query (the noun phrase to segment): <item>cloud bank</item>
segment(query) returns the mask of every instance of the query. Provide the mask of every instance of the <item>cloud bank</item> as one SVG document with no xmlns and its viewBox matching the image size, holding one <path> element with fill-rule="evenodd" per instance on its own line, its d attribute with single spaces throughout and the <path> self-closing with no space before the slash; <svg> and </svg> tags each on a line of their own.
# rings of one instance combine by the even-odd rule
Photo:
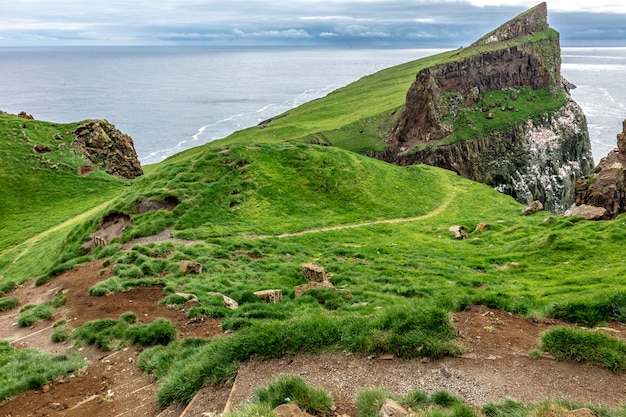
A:
<svg viewBox="0 0 626 417">
<path fill-rule="evenodd" d="M 85 2 L 70 0 L 23 0 L 4 3 L 0 15 L 0 46 L 43 45 L 154 45 L 193 44 L 212 46 L 300 45 L 331 46 L 456 47 L 469 43 L 537 3 L 511 0 L 412 0 L 330 0 L 252 1 L 172 0 L 148 1 L 92 0 Z M 548 3 L 550 25 L 561 33 L 562 44 L 604 45 L 608 44 L 626 45 L 626 31 L 623 24 L 626 17 L 626 2 L 597 0 L 592 3 L 580 0 L 553 0 Z"/>
</svg>

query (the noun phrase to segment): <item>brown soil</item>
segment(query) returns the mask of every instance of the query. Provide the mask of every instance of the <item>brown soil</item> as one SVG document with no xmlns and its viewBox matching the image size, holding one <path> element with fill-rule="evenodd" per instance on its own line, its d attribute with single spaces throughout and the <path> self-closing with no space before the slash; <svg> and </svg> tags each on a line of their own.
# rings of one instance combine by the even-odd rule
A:
<svg viewBox="0 0 626 417">
<path fill-rule="evenodd" d="M 263 361 L 252 360 L 241 365 L 234 383 L 229 386 L 203 388 L 189 406 L 174 406 L 162 411 L 154 401 L 158 383 L 138 369 L 137 362 L 140 351 L 134 347 L 115 352 L 103 352 L 90 346 L 79 351 L 91 363 L 83 372 L 50 383 L 43 390 L 26 392 L 0 405 L 0 416 L 115 416 L 215 416 L 227 409 L 236 408 L 250 396 L 255 387 L 263 385 L 281 373 L 299 375 L 311 384 L 328 389 L 335 401 L 337 414 L 356 416 L 354 401 L 356 393 L 368 387 L 384 387 L 399 394 L 417 388 L 428 391 L 445 389 L 475 405 L 512 398 L 525 402 L 554 398 L 563 398 L 589 404 L 615 406 L 626 403 L 626 375 L 617 375 L 596 366 L 559 362 L 550 358 L 532 359 L 526 355 L 530 350 L 539 348 L 538 339 L 540 333 L 560 323 L 549 320 L 526 319 L 484 307 L 476 306 L 452 316 L 462 342 L 471 352 L 461 357 L 451 357 L 433 361 L 397 359 L 390 356 L 369 357 L 357 355 L 327 354 L 313 356 L 304 354 L 277 360 Z M 158 317 L 165 317 L 177 326 L 181 337 L 217 337 L 222 335 L 219 321 L 211 319 L 197 321 L 186 319 L 186 312 L 159 305 L 164 296 L 161 287 L 143 287 L 105 297 L 90 297 L 87 290 L 96 283 L 111 276 L 111 268 L 103 268 L 100 262 L 93 262 L 76 268 L 39 287 L 26 282 L 11 294 L 19 298 L 21 306 L 0 314 L 0 338 L 11 340 L 14 347 L 31 347 L 54 353 L 65 353 L 70 344 L 55 344 L 50 341 L 53 321 L 39 323 L 31 328 L 20 328 L 16 325 L 19 307 L 51 299 L 62 288 L 67 296 L 67 306 L 56 310 L 54 320 L 66 319 L 73 327 L 90 320 L 104 318 L 117 318 L 126 311 L 134 311 L 141 322 L 151 322 Z M 617 323 L 603 330 L 626 340 L 626 329 Z"/>
</svg>

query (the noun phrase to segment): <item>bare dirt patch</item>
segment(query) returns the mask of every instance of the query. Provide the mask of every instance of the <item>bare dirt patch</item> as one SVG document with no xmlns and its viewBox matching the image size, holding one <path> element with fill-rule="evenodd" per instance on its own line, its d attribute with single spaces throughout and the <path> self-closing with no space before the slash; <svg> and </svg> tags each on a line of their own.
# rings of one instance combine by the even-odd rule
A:
<svg viewBox="0 0 626 417">
<path fill-rule="evenodd" d="M 335 400 L 338 414 L 356 415 L 354 399 L 358 392 L 369 387 L 381 387 L 400 393 L 417 388 L 428 391 L 445 389 L 475 405 L 510 398 L 528 402 L 549 398 L 563 398 L 584 403 L 617 406 L 626 402 L 626 375 L 617 375 L 596 366 L 558 362 L 550 358 L 532 359 L 527 354 L 530 349 L 539 349 L 539 334 L 551 327 L 562 324 L 551 320 L 527 319 L 475 305 L 466 311 L 454 314 L 453 319 L 462 344 L 471 350 L 462 357 L 431 361 L 419 360 L 404 360 L 387 356 L 372 357 L 340 354 L 301 355 L 270 361 L 251 360 L 241 365 L 233 386 L 204 387 L 189 406 L 174 406 L 166 410 L 159 409 L 155 401 L 158 384 L 138 369 L 137 360 L 140 350 L 131 348 L 116 352 L 104 352 L 92 347 L 83 348 L 79 353 L 92 363 L 83 372 L 52 382 L 43 390 L 23 393 L 0 406 L 0 416 L 162 416 L 200 416 L 204 413 L 221 413 L 226 408 L 238 408 L 260 386 L 282 373 L 299 375 L 312 384 L 327 389 Z M 74 327 L 92 319 L 117 318 L 126 311 L 133 311 L 141 322 L 151 322 L 158 317 L 165 317 L 176 325 L 182 337 L 215 337 L 223 335 L 218 320 L 206 319 L 199 321 L 187 319 L 185 312 L 158 305 L 164 296 L 160 287 L 143 287 L 109 296 L 95 297 L 88 296 L 88 289 L 96 283 L 113 275 L 110 268 L 103 268 L 101 262 L 93 262 L 74 269 L 39 287 L 26 282 L 11 294 L 20 299 L 20 306 L 49 300 L 61 288 L 67 296 L 67 305 L 56 311 L 54 320 L 65 319 Z M 19 307 L 0 314 L 0 338 L 14 341 L 15 347 L 32 347 L 60 354 L 70 348 L 70 344 L 55 344 L 50 341 L 53 320 L 26 329 L 16 327 Z M 626 340 L 626 327 L 613 323 L 606 331 Z"/>
<path fill-rule="evenodd" d="M 88 241 L 84 243 L 83 247 L 88 250 L 91 251 L 100 245 L 107 245 L 113 239 L 120 236 L 128 225 L 132 224 L 131 218 L 127 214 L 114 212 L 106 215 L 103 220 L 102 226 L 95 232 L 90 235 Z"/>
</svg>

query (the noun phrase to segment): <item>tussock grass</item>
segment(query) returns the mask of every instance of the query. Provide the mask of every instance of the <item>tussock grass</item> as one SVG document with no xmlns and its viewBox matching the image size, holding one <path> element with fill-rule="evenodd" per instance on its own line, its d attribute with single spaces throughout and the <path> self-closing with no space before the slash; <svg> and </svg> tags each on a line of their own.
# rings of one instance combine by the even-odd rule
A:
<svg viewBox="0 0 626 417">
<path fill-rule="evenodd" d="M 328 416 L 332 414 L 333 401 L 329 393 L 322 389 L 310 386 L 300 376 L 293 376 L 283 375 L 273 380 L 265 387 L 256 388 L 252 401 L 253 404 L 261 404 L 270 406 L 272 409 L 287 403 L 295 403 L 303 410 L 310 414 L 318 416 Z"/>
<path fill-rule="evenodd" d="M 541 341 L 542 349 L 548 352 L 559 360 L 573 361 L 583 363 L 598 364 L 616 373 L 620 373 L 626 371 L 626 342 L 598 331 L 573 328 L 560 327 L 546 332 L 541 336 Z"/>
<path fill-rule="evenodd" d="M 191 349 L 187 344 L 180 342 L 173 343 L 166 347 L 158 347 L 145 351 L 139 363 L 143 370 L 165 379 L 158 393 L 158 401 L 163 407 L 175 402 L 187 403 L 204 383 L 221 384 L 232 378 L 240 362 L 248 359 L 253 355 L 259 358 L 277 358 L 301 352 L 318 352 L 326 350 L 346 350 L 358 353 L 371 353 L 392 352 L 405 357 L 437 357 L 460 351 L 454 340 L 454 330 L 445 311 L 432 307 L 406 305 L 382 314 L 377 319 L 336 317 L 328 313 L 287 322 L 273 321 L 263 321 L 246 327 L 226 338 L 221 338 Z M 389 322 L 402 315 L 400 323 Z M 408 334 L 400 334 L 400 328 L 408 329 Z M 364 343 L 369 340 L 376 342 Z"/>
<path fill-rule="evenodd" d="M 25 280 L 34 278 L 39 285 L 78 264 L 97 259 L 114 266 L 115 276 L 89 289 L 91 295 L 102 295 L 143 285 L 163 285 L 165 298 L 179 292 L 195 295 L 201 304 L 188 313 L 222 318 L 222 328 L 234 331 L 228 338 L 212 341 L 182 340 L 144 350 L 140 361 L 142 368 L 164 381 L 157 397 L 162 405 L 189 401 L 204 383 L 220 384 L 231 379 L 239 363 L 255 355 L 262 358 L 333 349 L 372 354 L 390 352 L 401 357 L 440 356 L 458 352 L 448 313 L 478 303 L 525 315 L 550 315 L 586 325 L 615 320 L 626 321 L 623 243 L 626 236 L 624 217 L 610 222 L 588 222 L 578 218 L 548 217 L 547 212 L 523 217 L 520 204 L 486 186 L 470 182 L 444 170 L 425 166 L 396 167 L 358 155 L 383 147 L 382 135 L 400 114 L 407 89 L 421 68 L 477 52 L 466 47 L 384 70 L 275 118 L 270 124 L 237 132 L 226 139 L 191 149 L 148 168 L 146 176 L 128 183 L 96 171 L 83 179 L 75 170 L 86 161 L 67 150 L 75 124 L 57 125 L 0 115 L 0 157 L 6 170 L 0 170 L 0 221 L 8 226 L 0 240 L 0 294 L 6 293 Z M 96 322 L 75 331 L 78 339 L 110 349 L 129 342 L 130 334 L 137 343 L 174 339 L 168 326 L 137 325 L 129 318 Z M 81 245 L 100 225 L 105 215 L 113 211 L 128 214 L 134 222 L 118 240 L 87 255 Z M 326 268 L 337 291 L 315 290 L 296 299 L 293 287 L 305 283 L 300 266 L 312 261 Z M 563 98 L 548 91 L 519 92 L 516 101 L 520 111 L 506 115 L 518 118 L 523 107 L 537 111 L 551 107 Z M 169 229 L 174 237 L 191 240 L 187 243 L 163 242 L 137 245 L 123 252 L 120 244 Z M 180 201 L 176 209 L 137 213 L 138 202 L 148 199 Z M 277 305 L 262 304 L 252 293 L 265 289 L 281 289 L 284 303 Z M 183 275 L 176 265 L 183 260 L 198 261 L 204 268 L 200 275 Z M 220 292 L 240 302 L 239 310 L 228 310 L 208 292 Z M 471 231 L 468 241 L 455 241 L 447 230 L 457 224 Z M 473 131 L 458 129 L 459 140 L 490 131 L 473 120 Z M 53 152 L 40 157 L 32 153 L 33 144 L 51 145 Z M 549 31 L 521 41 L 548 42 L 556 33 Z M 487 106 L 506 99 L 490 92 L 482 99 Z M 484 232 L 473 231 L 483 221 L 491 226 Z M 435 414 L 458 412 L 448 408 L 429 411 Z M 494 122 L 517 123 L 499 118 Z"/>
<path fill-rule="evenodd" d="M 54 379 L 71 373 L 85 366 L 84 362 L 79 357 L 55 356 L 40 352 L 34 349 L 12 349 L 7 341 L 0 341 L 0 403 L 24 390 L 39 389 L 48 382 Z"/>
<path fill-rule="evenodd" d="M 19 302 L 18 298 L 14 297 L 3 297 L 1 298 L 0 299 L 0 312 L 9 310 L 15 308 L 19 303 Z"/>
<path fill-rule="evenodd" d="M 74 330 L 70 337 L 80 343 L 92 344 L 106 351 L 120 348 L 127 343 L 132 345 L 145 346 L 166 345 L 175 340 L 177 335 L 177 331 L 174 325 L 166 319 L 158 318 L 150 324 L 135 323 L 136 317 L 132 317 L 134 313 L 124 313 L 119 320 L 106 319 L 91 321 Z"/>
<path fill-rule="evenodd" d="M 47 320 L 51 319 L 53 314 L 51 302 L 46 302 L 38 305 L 29 304 L 25 306 L 20 310 L 20 314 L 18 320 L 18 326 L 23 327 L 28 327 L 33 325 L 42 320 Z"/>
<path fill-rule="evenodd" d="M 481 411 L 488 417 L 549 417 L 566 414 L 567 412 L 585 408 L 592 411 L 596 415 L 602 417 L 626 417 L 626 408 L 618 409 L 610 409 L 610 408 L 572 402 L 567 400 L 545 400 L 530 404 L 524 404 L 514 400 L 508 399 L 499 403 L 490 403 L 483 405 Z"/>
<path fill-rule="evenodd" d="M 396 394 L 384 389 L 378 388 L 372 388 L 359 392 L 356 399 L 357 411 L 359 417 L 377 417 L 382 406 L 386 399 L 392 399 L 404 407 L 410 408 L 415 415 L 433 417 L 476 417 L 477 415 L 473 408 L 465 403 L 459 398 L 446 391 L 440 390 L 430 394 L 420 390 L 413 390 L 403 395 Z"/>
</svg>

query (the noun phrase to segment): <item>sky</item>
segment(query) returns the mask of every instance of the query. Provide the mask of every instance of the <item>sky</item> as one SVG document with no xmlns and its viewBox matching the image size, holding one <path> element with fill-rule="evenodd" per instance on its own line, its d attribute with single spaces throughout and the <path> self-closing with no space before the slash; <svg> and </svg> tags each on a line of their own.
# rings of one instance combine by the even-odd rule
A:
<svg viewBox="0 0 626 417">
<path fill-rule="evenodd" d="M 457 47 L 467 45 L 518 14 L 539 3 L 535 1 L 485 0 L 270 0 L 259 1 L 223 0 L 0 0 L 0 46 L 131 45 L 159 45 L 252 46 L 361 46 L 384 47 Z M 549 26 L 560 32 L 562 46 L 626 46 L 626 1 L 620 0 L 548 0 Z"/>
</svg>

